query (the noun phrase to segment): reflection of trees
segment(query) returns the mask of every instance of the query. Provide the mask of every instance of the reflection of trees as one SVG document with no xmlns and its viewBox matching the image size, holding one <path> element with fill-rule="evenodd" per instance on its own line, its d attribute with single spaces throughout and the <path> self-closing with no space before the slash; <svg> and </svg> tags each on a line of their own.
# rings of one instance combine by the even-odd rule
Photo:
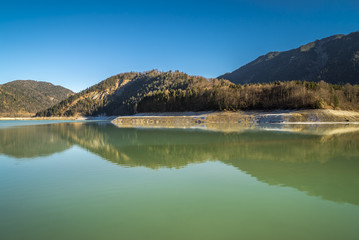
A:
<svg viewBox="0 0 359 240">
<path fill-rule="evenodd" d="M 296 188 L 301 191 L 313 196 L 319 196 L 325 199 L 338 202 L 345 202 L 359 205 L 359 194 L 357 190 L 359 187 L 359 180 L 358 171 L 359 169 L 358 154 L 356 159 L 352 158 L 348 156 L 344 156 L 333 159 L 325 163 L 317 162 L 298 163 L 286 162 L 279 162 L 272 160 L 266 161 L 260 160 L 246 159 L 239 161 L 229 161 L 228 164 L 232 165 L 245 172 L 257 178 L 259 181 L 264 182 L 270 185 L 276 185 Z"/>
<path fill-rule="evenodd" d="M 113 162 L 130 166 L 143 166 L 152 168 L 165 167 L 181 167 L 189 163 L 205 161 L 209 159 L 225 161 L 233 160 L 240 161 L 244 159 L 297 163 L 314 162 L 325 162 L 344 156 L 358 156 L 359 143 L 356 133 L 334 136 L 325 142 L 321 141 L 322 137 L 313 135 L 305 135 L 274 132 L 258 132 L 226 133 L 192 130 L 185 130 L 121 129 L 111 126 L 101 126 L 90 124 L 83 124 L 72 130 L 71 125 L 62 129 L 61 134 L 73 144 L 77 144 Z"/>
<path fill-rule="evenodd" d="M 71 145 L 67 140 L 62 138 L 58 133 L 59 132 L 53 130 L 58 127 L 54 124 L 55 125 L 32 125 L 26 126 L 0 129 L 0 154 L 6 154 L 6 155 L 18 158 L 31 158 L 41 156 L 45 156 L 50 155 L 56 152 L 60 152 L 68 149 Z"/>
<path fill-rule="evenodd" d="M 346 202 L 359 205 L 359 196 L 356 190 L 359 186 L 359 178 L 358 174 L 359 166 L 359 141 L 359 134 L 351 133 L 339 135 L 324 136 L 293 134 L 274 132 L 258 132 L 226 133 L 191 130 L 187 130 L 119 129 L 112 126 L 98 126 L 89 124 L 83 125 L 75 131 L 70 128 L 66 128 L 66 136 L 74 144 L 76 143 L 112 162 L 125 166 L 143 166 L 155 169 L 162 167 L 172 167 L 179 168 L 191 163 L 204 162 L 210 160 L 218 160 L 246 172 L 261 181 L 269 184 L 293 187 L 308 194 L 339 202 Z"/>
<path fill-rule="evenodd" d="M 356 190 L 359 186 L 359 178 L 358 174 L 359 166 L 359 134 L 355 132 L 338 135 L 324 136 L 302 134 L 259 131 L 243 131 L 239 133 L 226 133 L 195 130 L 155 129 L 122 129 L 109 124 L 66 123 L 0 130 L 0 152 L 14 157 L 18 149 L 24 149 L 17 157 L 30 156 L 43 155 L 62 150 L 76 144 L 118 165 L 133 167 L 142 166 L 154 169 L 162 167 L 180 168 L 189 164 L 217 160 L 233 166 L 255 177 L 260 181 L 273 185 L 289 186 L 305 192 L 310 195 L 320 196 L 329 200 L 359 204 L 359 195 Z M 25 133 L 25 137 L 20 136 Z"/>
</svg>

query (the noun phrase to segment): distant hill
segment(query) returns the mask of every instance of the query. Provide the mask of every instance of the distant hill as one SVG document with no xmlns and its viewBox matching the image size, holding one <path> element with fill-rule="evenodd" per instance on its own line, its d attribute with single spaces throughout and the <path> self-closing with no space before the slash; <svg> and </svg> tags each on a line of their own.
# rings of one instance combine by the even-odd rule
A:
<svg viewBox="0 0 359 240">
<path fill-rule="evenodd" d="M 144 72 L 131 72 L 115 75 L 79 93 L 75 94 L 53 106 L 36 114 L 39 117 L 62 116 L 128 115 L 140 112 L 170 112 L 193 111 L 207 111 L 262 109 L 332 108 L 355 110 L 359 109 L 359 85 L 334 85 L 323 82 L 315 83 L 296 81 L 259 85 L 255 84 L 243 86 L 237 85 L 227 80 L 209 79 L 198 76 L 192 76 L 178 71 L 160 72 L 156 70 Z"/>
<path fill-rule="evenodd" d="M 56 86 L 50 83 L 46 82 L 42 82 L 30 80 L 17 80 L 0 85 L 0 116 L 6 116 L 10 117 L 17 116 L 29 116 L 33 115 L 37 112 L 48 108 L 73 94 L 74 93 L 70 90 L 60 86 Z"/>
<path fill-rule="evenodd" d="M 255 60 L 230 73 L 217 77 L 227 79 L 237 84 L 256 83 L 262 83 L 278 81 L 284 81 L 297 80 L 318 82 L 322 80 L 329 83 L 338 84 L 343 84 L 348 83 L 355 84 L 359 84 L 359 32 L 354 32 L 347 35 L 336 35 L 312 42 L 292 50 L 280 52 L 271 52 L 265 55 L 259 57 Z"/>
<path fill-rule="evenodd" d="M 84 116 L 105 114 L 108 115 L 123 115 L 136 113 L 138 104 L 147 96 L 160 93 L 167 91 L 182 91 L 189 89 L 207 86 L 211 84 L 205 77 L 192 76 L 178 71 L 160 72 L 155 70 L 144 72 L 134 72 L 122 73 L 111 77 L 79 93 L 73 95 L 56 105 L 44 111 L 37 113 L 37 116 L 69 116 L 86 115 Z M 232 84 L 228 80 L 226 84 Z M 193 101 L 191 104 L 194 105 Z"/>
</svg>

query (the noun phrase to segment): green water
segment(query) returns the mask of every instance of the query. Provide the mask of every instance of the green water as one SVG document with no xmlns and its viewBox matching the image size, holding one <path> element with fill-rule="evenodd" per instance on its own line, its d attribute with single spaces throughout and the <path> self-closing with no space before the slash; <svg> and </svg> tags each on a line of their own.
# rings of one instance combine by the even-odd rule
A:
<svg viewBox="0 0 359 240">
<path fill-rule="evenodd" d="M 359 239 L 359 132 L 351 126 L 317 128 L 312 126 L 294 126 L 294 133 L 278 129 L 274 131 L 253 129 L 234 132 L 217 132 L 192 129 L 188 130 L 160 129 L 121 129 L 107 123 L 59 123 L 21 126 L 7 122 L 0 122 L 0 211 L 0 239 L 4 240 L 103 239 L 167 239 Z"/>
</svg>

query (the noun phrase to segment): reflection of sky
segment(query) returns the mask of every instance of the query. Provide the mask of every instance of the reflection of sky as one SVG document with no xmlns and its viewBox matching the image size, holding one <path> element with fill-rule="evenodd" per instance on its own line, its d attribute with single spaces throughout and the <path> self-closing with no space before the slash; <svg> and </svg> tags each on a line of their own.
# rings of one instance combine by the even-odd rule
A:
<svg viewBox="0 0 359 240">
<path fill-rule="evenodd" d="M 19 120 L 15 121 L 13 120 L 0 120 L 0 128 L 6 128 L 20 126 L 35 125 L 50 124 L 54 123 L 71 122 L 77 122 L 79 121 L 71 120 Z"/>
</svg>

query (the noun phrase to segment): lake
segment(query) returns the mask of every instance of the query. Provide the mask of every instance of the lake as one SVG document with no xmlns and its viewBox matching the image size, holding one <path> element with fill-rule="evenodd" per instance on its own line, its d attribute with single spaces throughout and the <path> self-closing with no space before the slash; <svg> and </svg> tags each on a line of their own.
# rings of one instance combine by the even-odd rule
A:
<svg viewBox="0 0 359 240">
<path fill-rule="evenodd" d="M 157 239 L 314 239 L 359 239 L 359 125 L 321 126 L 311 125 L 269 126 L 231 131 L 212 131 L 200 129 L 157 129 L 119 128 L 107 122 L 68 122 L 0 121 L 0 239 L 53 240 L 62 239 Z"/>
</svg>

